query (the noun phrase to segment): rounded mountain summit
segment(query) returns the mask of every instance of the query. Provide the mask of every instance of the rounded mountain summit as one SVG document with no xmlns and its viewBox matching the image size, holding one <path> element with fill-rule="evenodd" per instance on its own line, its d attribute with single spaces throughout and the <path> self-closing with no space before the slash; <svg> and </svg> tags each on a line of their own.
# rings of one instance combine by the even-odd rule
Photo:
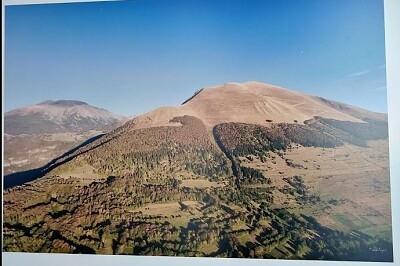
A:
<svg viewBox="0 0 400 266">
<path fill-rule="evenodd" d="M 242 83 L 238 83 L 230 82 L 223 85 L 201 89 L 181 105 L 176 107 L 163 107 L 137 117 L 133 120 L 134 124 L 134 128 L 141 128 L 179 125 L 170 121 L 175 117 L 186 115 L 197 117 L 203 121 L 207 127 L 211 128 L 219 124 L 232 122 L 254 124 L 266 126 L 272 123 L 301 123 L 314 117 L 328 118 L 342 121 L 359 122 L 361 123 L 369 119 L 387 121 L 387 115 L 373 112 L 364 109 L 338 102 L 329 100 L 319 97 L 301 93 L 276 86 L 253 81 Z"/>
<path fill-rule="evenodd" d="M 15 109 L 4 114 L 5 122 L 4 128 L 6 134 L 16 135 L 21 134 L 36 134 L 51 133 L 74 132 L 78 133 L 114 125 L 124 119 L 124 117 L 110 112 L 104 109 L 92 106 L 82 101 L 70 100 L 63 100 L 53 101 L 49 100 L 38 104 Z"/>
</svg>

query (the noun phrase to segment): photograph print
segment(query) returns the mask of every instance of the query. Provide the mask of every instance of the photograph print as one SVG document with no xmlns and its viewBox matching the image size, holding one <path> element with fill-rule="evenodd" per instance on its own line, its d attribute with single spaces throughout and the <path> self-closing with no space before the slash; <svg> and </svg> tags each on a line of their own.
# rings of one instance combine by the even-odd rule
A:
<svg viewBox="0 0 400 266">
<path fill-rule="evenodd" d="M 383 0 L 286 0 L 231 0 L 134 0 L 126 1 L 21 5 L 5 6 L 5 51 L 3 197 L 3 252 L 10 252 L 200 257 L 379 262 L 393 262 L 385 50 L 384 13 Z"/>
</svg>

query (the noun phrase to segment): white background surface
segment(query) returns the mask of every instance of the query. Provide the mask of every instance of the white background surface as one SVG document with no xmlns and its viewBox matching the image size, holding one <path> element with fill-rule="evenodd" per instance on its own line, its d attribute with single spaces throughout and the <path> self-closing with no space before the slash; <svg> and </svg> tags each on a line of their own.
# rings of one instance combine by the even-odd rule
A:
<svg viewBox="0 0 400 266">
<path fill-rule="evenodd" d="M 331 266 L 336 265 L 344 266 L 349 265 L 400 265 L 400 163 L 400 51 L 400 0 L 384 0 L 385 8 L 385 27 L 387 79 L 388 97 L 389 130 L 391 178 L 393 226 L 393 231 L 394 263 L 370 263 L 350 262 L 304 261 L 268 260 L 193 258 L 152 257 L 138 256 L 98 255 L 80 255 L 46 254 L 16 253 L 2 252 L 2 265 L 11 266 L 23 265 L 36 266 L 45 266 L 49 265 L 66 266 L 85 265 L 89 266 L 112 265 L 173 265 L 184 266 L 188 265 L 192 266 L 203 265 L 227 265 L 231 266 L 242 265 L 321 265 Z M 12 4 L 71 2 L 81 2 L 77 0 L 55 1 L 31 0 L 2 0 L 3 15 L 4 13 L 4 4 Z M 4 72 L 4 57 L 2 55 L 3 70 Z M 2 49 L 4 55 L 4 41 Z M 370 0 L 365 0 L 366 4 Z M 4 35 L 4 27 L 2 31 Z"/>
</svg>

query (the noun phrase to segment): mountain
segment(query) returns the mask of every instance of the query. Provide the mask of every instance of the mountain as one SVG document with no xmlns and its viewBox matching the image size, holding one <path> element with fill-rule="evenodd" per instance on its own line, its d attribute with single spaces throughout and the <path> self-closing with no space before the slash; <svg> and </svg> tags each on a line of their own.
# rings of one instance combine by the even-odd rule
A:
<svg viewBox="0 0 400 266">
<path fill-rule="evenodd" d="M 196 92 L 194 96 L 184 102 L 181 106 L 175 107 L 164 107 L 138 117 L 136 121 L 136 128 L 162 126 L 171 124 L 169 121 L 174 117 L 188 115 L 200 118 L 208 127 L 212 127 L 218 124 L 230 122 L 258 124 L 257 125 L 265 126 L 271 123 L 301 123 L 316 116 L 334 119 L 341 121 L 360 122 L 366 119 L 373 119 L 383 121 L 387 121 L 387 115 L 368 111 L 360 108 L 314 96 L 304 94 L 294 91 L 271 85 L 253 81 L 242 83 L 227 83 L 221 86 L 202 89 Z"/>
<path fill-rule="evenodd" d="M 380 261 L 392 261 L 391 218 L 387 116 L 349 105 L 257 82 L 231 83 L 200 90 L 179 106 L 161 108 L 135 118 L 104 135 L 54 160 L 39 172 L 36 179 L 21 186 L 8 186 L 4 194 L 4 251 L 11 251 L 193 256 Z"/>
<path fill-rule="evenodd" d="M 4 114 L 4 130 L 5 134 L 4 139 L 5 150 L 4 171 L 6 175 L 13 173 L 36 168 L 42 166 L 55 158 L 72 149 L 83 142 L 91 138 L 109 131 L 114 128 L 123 124 L 126 120 L 123 116 L 117 115 L 100 108 L 95 107 L 81 101 L 69 100 L 61 100 L 57 101 L 47 101 L 34 105 L 15 109 Z"/>
<path fill-rule="evenodd" d="M 86 131 L 114 125 L 123 119 L 124 117 L 90 105 L 84 102 L 71 100 L 60 100 L 58 101 L 47 101 L 34 105 L 15 109 L 4 114 L 4 123 L 5 133 L 10 135 L 29 134 L 57 133 L 70 132 L 80 133 Z"/>
</svg>

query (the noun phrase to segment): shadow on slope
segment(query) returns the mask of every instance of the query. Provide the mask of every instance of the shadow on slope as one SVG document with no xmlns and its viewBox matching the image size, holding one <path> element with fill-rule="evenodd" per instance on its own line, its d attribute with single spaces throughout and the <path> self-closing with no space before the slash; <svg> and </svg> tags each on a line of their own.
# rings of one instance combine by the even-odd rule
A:
<svg viewBox="0 0 400 266">
<path fill-rule="evenodd" d="M 4 176 L 4 189 L 11 188 L 34 180 L 43 176 L 50 171 L 56 167 L 64 163 L 69 161 L 78 155 L 83 153 L 74 154 L 75 155 L 65 159 L 61 161 L 60 160 L 71 155 L 79 149 L 95 141 L 106 134 L 100 134 L 87 140 L 76 147 L 56 158 L 51 161 L 47 164 L 41 167 L 33 169 L 15 173 Z M 98 147 L 96 146 L 91 149 Z"/>
</svg>

